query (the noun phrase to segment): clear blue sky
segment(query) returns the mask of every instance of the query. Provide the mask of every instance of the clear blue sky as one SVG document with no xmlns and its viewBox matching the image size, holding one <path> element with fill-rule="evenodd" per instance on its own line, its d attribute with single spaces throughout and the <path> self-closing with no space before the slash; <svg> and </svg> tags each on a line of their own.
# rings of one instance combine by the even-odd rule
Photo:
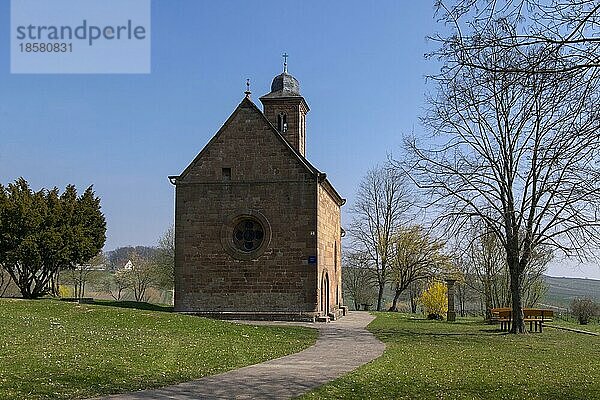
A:
<svg viewBox="0 0 600 400">
<path fill-rule="evenodd" d="M 420 129 L 418 122 L 426 89 L 425 74 L 436 71 L 436 65 L 422 56 L 433 49 L 424 37 L 441 29 L 434 17 L 433 1 L 415 1 L 381 0 L 371 3 L 363 1 L 241 1 L 155 0 L 152 4 L 152 73 L 148 75 L 11 75 L 9 53 L 9 1 L 0 2 L 0 114 L 0 182 L 6 184 L 23 175 L 34 188 L 73 185 L 82 190 L 92 183 L 101 199 L 108 224 L 106 251 L 125 245 L 153 245 L 173 220 L 174 191 L 166 176 L 179 174 L 215 133 L 242 99 L 246 77 L 251 79 L 254 100 L 268 92 L 272 78 L 281 72 L 283 51 L 289 53 L 289 72 L 299 79 L 302 93 L 311 107 L 307 123 L 307 156 L 315 166 L 326 173 L 341 194 L 352 202 L 357 183 L 370 167 L 385 160 L 387 153 L 398 151 L 402 133 Z M 580 271 L 556 267 L 552 274 L 600 277 L 597 266 Z"/>
</svg>

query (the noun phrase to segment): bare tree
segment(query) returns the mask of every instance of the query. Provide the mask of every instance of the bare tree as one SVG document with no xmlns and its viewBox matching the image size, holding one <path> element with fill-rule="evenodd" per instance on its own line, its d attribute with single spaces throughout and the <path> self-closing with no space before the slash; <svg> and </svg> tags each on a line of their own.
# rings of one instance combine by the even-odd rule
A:
<svg viewBox="0 0 600 400">
<path fill-rule="evenodd" d="M 154 257 L 154 261 L 157 265 L 159 277 L 159 286 L 172 291 L 174 284 L 175 242 L 175 230 L 174 225 L 171 225 L 163 234 L 159 239 L 156 255 Z"/>
<path fill-rule="evenodd" d="M 549 262 L 553 259 L 553 254 L 549 249 L 544 246 L 539 246 L 532 251 L 530 262 L 527 266 L 523 276 L 522 284 L 523 300 L 523 305 L 526 307 L 532 307 L 542 299 L 547 292 L 548 288 L 544 280 L 544 275 L 547 270 Z"/>
<path fill-rule="evenodd" d="M 417 307 L 419 303 L 419 299 L 421 295 L 425 288 L 426 281 L 418 280 L 411 283 L 408 288 L 408 293 L 411 311 L 413 314 L 417 312 Z"/>
<path fill-rule="evenodd" d="M 398 311 L 397 307 L 397 303 L 400 296 L 413 282 L 430 278 L 437 273 L 449 265 L 449 258 L 440 252 L 444 248 L 444 243 L 434 239 L 420 226 L 415 225 L 399 229 L 393 236 L 393 247 L 390 265 L 391 269 L 390 278 L 395 293 L 392 304 L 389 311 Z"/>
<path fill-rule="evenodd" d="M 448 35 L 436 35 L 431 38 L 442 46 L 440 51 L 453 57 L 457 67 L 466 66 L 497 72 L 555 73 L 576 70 L 591 70 L 600 66 L 600 37 L 598 28 L 600 21 L 600 3 L 596 0 L 437 0 L 436 5 L 438 17 L 452 32 Z M 482 63 L 478 53 L 492 47 L 495 53 L 501 57 L 516 50 L 524 54 L 534 51 L 542 54 L 541 59 L 530 59 L 523 63 L 509 66 Z M 515 28 L 505 31 L 500 35 L 488 35 L 489 27 L 500 24 Z M 544 60 L 558 58 L 564 61 L 559 64 L 547 64 Z"/>
<path fill-rule="evenodd" d="M 506 262 L 506 252 L 499 239 L 491 232 L 475 227 L 472 231 L 473 237 L 460 260 L 460 264 L 464 279 L 464 285 L 476 292 L 481 298 L 486 318 L 491 319 L 491 309 L 497 307 L 509 307 L 511 303 L 510 274 Z M 521 282 L 522 303 L 526 307 L 532 307 L 540 300 L 547 290 L 543 277 L 553 256 L 552 252 L 544 246 L 538 246 L 532 253 L 529 263 L 525 268 Z"/>
<path fill-rule="evenodd" d="M 128 270 L 121 269 L 112 274 L 105 278 L 102 282 L 102 290 L 107 293 L 116 301 L 121 301 L 123 297 L 123 293 L 132 286 L 131 278 Z"/>
<path fill-rule="evenodd" d="M 383 297 L 385 286 L 388 281 L 390 269 L 390 258 L 392 254 L 393 236 L 411 205 L 409 190 L 404 177 L 398 170 L 385 166 L 371 169 L 360 183 L 354 204 L 351 210 L 353 217 L 349 231 L 354 252 L 363 254 L 368 265 L 376 277 L 378 289 L 377 304 L 377 310 L 381 312 L 383 305 Z"/>
<path fill-rule="evenodd" d="M 569 60 L 547 54 L 543 49 L 531 48 L 526 54 L 517 46 L 511 51 L 485 46 L 471 55 L 477 64 L 491 67 L 479 68 L 466 65 L 456 68 L 462 49 L 444 49 L 439 58 L 446 64 L 435 78 L 437 93 L 429 99 L 429 108 L 422 120 L 425 127 L 436 136 L 426 144 L 409 137 L 406 142 L 410 157 L 403 165 L 420 187 L 426 190 L 439 214 L 438 222 L 444 222 L 448 233 L 458 234 L 471 224 L 483 222 L 503 246 L 510 275 L 511 301 L 515 314 L 512 333 L 524 332 L 521 291 L 524 275 L 535 251 L 541 247 L 558 249 L 566 254 L 584 257 L 600 244 L 600 134 L 600 111 L 597 106 L 599 98 L 600 71 L 575 69 L 566 72 L 560 68 Z M 491 21 L 485 34 L 493 38 L 515 30 L 503 21 L 496 23 Z M 517 66 L 529 64 L 545 65 L 561 72 L 538 74 L 518 71 Z"/>
<path fill-rule="evenodd" d="M 68 271 L 69 277 L 74 289 L 74 297 L 80 299 L 85 296 L 85 289 L 90 277 L 90 274 L 98 267 L 106 264 L 107 262 L 106 258 L 103 253 L 100 253 L 92 258 L 89 262 L 77 265 Z"/>
<path fill-rule="evenodd" d="M 131 269 L 126 272 L 129 278 L 130 286 L 134 293 L 135 300 L 139 302 L 143 301 L 147 301 L 146 291 L 151 287 L 157 286 L 160 281 L 160 272 L 158 267 L 154 260 L 145 258 L 131 252 L 130 258 L 132 265 Z"/>
<path fill-rule="evenodd" d="M 592 298 L 586 297 L 588 298 L 576 298 L 572 300 L 571 305 L 571 310 L 572 314 L 576 316 L 580 324 L 584 325 L 588 324 L 592 317 L 599 314 L 600 308 Z"/>
<path fill-rule="evenodd" d="M 345 299 L 352 299 L 355 310 L 359 310 L 361 305 L 367 304 L 371 304 L 377 295 L 377 289 L 376 282 L 373 278 L 373 274 L 371 270 L 367 268 L 367 264 L 362 254 L 352 253 L 345 253 L 344 258 L 342 280 Z"/>
<path fill-rule="evenodd" d="M 495 307 L 505 307 L 509 306 L 510 298 L 510 292 L 504 293 L 498 292 L 509 286 L 507 280 L 505 286 L 503 281 L 508 279 L 508 275 L 506 272 L 506 254 L 504 249 L 497 237 L 491 232 L 476 226 L 471 228 L 471 235 L 459 263 L 461 269 L 464 277 L 464 284 L 477 292 L 481 298 L 486 320 L 491 319 L 491 309 Z M 506 304 L 503 299 L 509 299 Z"/>
<path fill-rule="evenodd" d="M 470 304 L 480 300 L 479 293 L 473 290 L 472 287 L 466 284 L 466 279 L 459 279 L 455 284 L 455 295 L 457 302 L 459 313 L 461 317 L 467 316 L 468 312 L 473 310 L 472 308 L 468 308 Z"/>
</svg>

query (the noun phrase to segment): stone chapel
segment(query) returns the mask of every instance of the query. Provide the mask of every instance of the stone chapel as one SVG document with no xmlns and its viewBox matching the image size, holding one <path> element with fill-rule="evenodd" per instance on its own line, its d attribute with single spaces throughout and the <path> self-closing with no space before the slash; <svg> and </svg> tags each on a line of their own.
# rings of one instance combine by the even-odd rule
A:
<svg viewBox="0 0 600 400">
<path fill-rule="evenodd" d="M 218 318 L 292 320 L 315 320 L 323 317 L 337 318 L 342 312 L 341 249 L 342 234 L 340 209 L 345 202 L 326 177 L 306 159 L 306 117 L 310 107 L 300 93 L 299 82 L 288 71 L 284 63 L 284 72 L 272 79 L 271 92 L 261 97 L 262 111 L 251 100 L 249 91 L 225 123 L 181 174 L 169 178 L 176 188 L 175 223 L 175 310 Z"/>
</svg>

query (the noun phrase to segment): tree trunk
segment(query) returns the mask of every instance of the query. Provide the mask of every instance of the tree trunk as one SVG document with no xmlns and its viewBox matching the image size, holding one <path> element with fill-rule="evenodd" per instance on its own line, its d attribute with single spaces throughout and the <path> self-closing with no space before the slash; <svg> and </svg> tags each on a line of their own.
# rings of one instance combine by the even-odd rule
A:
<svg viewBox="0 0 600 400">
<path fill-rule="evenodd" d="M 485 317 L 486 321 L 490 321 L 492 317 L 491 310 L 493 307 L 492 291 L 491 287 L 491 283 L 489 279 L 485 279 L 487 280 L 484 283 L 484 290 L 485 312 Z"/>
<path fill-rule="evenodd" d="M 0 298 L 4 297 L 5 294 L 8 289 L 9 285 L 10 285 L 11 281 L 9 278 L 7 281 L 2 283 L 2 285 L 0 285 Z"/>
<path fill-rule="evenodd" d="M 402 292 L 402 290 L 401 290 L 397 287 L 395 291 L 395 292 L 392 304 L 388 311 L 396 312 L 398 311 L 397 304 L 398 299 Z"/>
<path fill-rule="evenodd" d="M 58 286 L 58 281 L 59 277 L 58 276 L 58 272 L 50 279 L 50 283 L 51 292 L 52 296 L 58 297 L 59 293 Z"/>
<path fill-rule="evenodd" d="M 521 287 L 520 283 L 521 279 L 520 267 L 518 261 L 513 265 L 509 265 L 511 281 L 510 281 L 512 313 L 512 322 L 511 333 L 525 333 L 524 317 L 522 308 Z"/>
<path fill-rule="evenodd" d="M 484 309 L 485 319 L 487 321 L 491 321 L 492 315 L 491 309 L 493 308 L 491 302 L 487 299 L 485 301 L 485 311 Z"/>
<path fill-rule="evenodd" d="M 54 296 L 57 296 L 57 298 L 60 294 L 60 269 L 57 269 L 54 279 L 53 291 Z"/>
<path fill-rule="evenodd" d="M 417 311 L 417 299 L 414 292 L 411 291 L 410 296 L 410 301 L 411 313 L 415 314 Z"/>
<path fill-rule="evenodd" d="M 385 282 L 381 283 L 380 281 L 379 284 L 378 294 L 377 307 L 376 311 L 380 311 L 382 310 L 383 296 L 385 286 Z"/>
</svg>

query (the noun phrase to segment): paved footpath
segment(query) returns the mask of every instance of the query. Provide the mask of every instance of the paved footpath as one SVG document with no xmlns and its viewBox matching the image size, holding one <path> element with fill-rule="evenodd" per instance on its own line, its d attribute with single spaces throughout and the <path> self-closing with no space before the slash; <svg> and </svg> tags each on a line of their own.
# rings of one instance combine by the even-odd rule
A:
<svg viewBox="0 0 600 400">
<path fill-rule="evenodd" d="M 366 312 L 354 312 L 334 322 L 309 324 L 279 322 L 275 324 L 309 326 L 319 329 L 320 333 L 315 345 L 298 353 L 231 371 L 225 373 L 155 390 L 148 390 L 106 397 L 101 400 L 126 400 L 175 399 L 179 400 L 216 399 L 285 399 L 298 396 L 349 372 L 381 355 L 386 346 L 364 328 L 375 318 Z"/>
</svg>

